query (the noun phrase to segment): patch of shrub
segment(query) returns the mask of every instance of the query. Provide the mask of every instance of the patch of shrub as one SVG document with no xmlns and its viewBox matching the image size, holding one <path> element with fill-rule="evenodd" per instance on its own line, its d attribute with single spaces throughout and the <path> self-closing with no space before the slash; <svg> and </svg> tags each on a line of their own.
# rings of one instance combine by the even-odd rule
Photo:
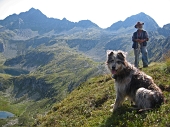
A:
<svg viewBox="0 0 170 127">
<path fill-rule="evenodd" d="M 166 64 L 167 68 L 166 69 L 168 70 L 166 71 L 170 73 L 170 51 L 168 51 L 164 56 L 163 58 Z"/>
</svg>

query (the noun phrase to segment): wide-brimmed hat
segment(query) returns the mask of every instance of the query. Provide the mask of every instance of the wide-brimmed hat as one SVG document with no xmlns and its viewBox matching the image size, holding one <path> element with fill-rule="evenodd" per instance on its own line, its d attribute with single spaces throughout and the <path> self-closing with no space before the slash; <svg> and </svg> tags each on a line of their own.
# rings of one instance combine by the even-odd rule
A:
<svg viewBox="0 0 170 127">
<path fill-rule="evenodd" d="M 140 25 L 144 25 L 144 23 L 143 22 L 137 22 L 135 26 L 133 27 L 138 28 L 136 27 Z"/>
</svg>

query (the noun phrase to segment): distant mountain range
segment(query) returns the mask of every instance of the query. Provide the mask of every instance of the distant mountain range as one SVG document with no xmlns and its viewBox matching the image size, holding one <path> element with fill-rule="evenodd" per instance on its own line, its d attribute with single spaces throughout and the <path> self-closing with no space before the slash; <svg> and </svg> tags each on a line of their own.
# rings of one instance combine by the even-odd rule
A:
<svg viewBox="0 0 170 127">
<path fill-rule="evenodd" d="M 49 18 L 43 14 L 40 10 L 32 8 L 29 11 L 20 13 L 19 15 L 14 14 L 7 17 L 3 20 L 0 20 L 0 25 L 1 25 L 11 30 L 18 29 L 27 29 L 29 28 L 34 31 L 39 31 L 39 33 L 46 33 L 52 30 L 53 30 L 57 33 L 65 31 L 67 31 L 76 27 L 85 28 L 89 28 L 94 27 L 99 28 L 99 26 L 89 20 L 82 20 L 78 22 L 72 22 L 64 18 L 61 20 L 59 19 Z M 133 28 L 137 21 L 141 21 L 145 23 L 145 25 L 144 25 L 146 30 L 151 31 L 157 30 L 159 27 L 157 23 L 156 23 L 154 19 L 142 12 L 140 13 L 129 17 L 124 21 L 119 21 L 115 23 L 114 23 L 109 27 L 105 29 L 107 30 L 116 31 L 120 29 L 122 29 Z"/>
<path fill-rule="evenodd" d="M 120 29 L 123 28 L 125 29 L 130 27 L 134 27 L 134 26 L 138 20 L 139 21 L 146 23 L 144 24 L 144 28 L 148 31 L 154 31 L 158 29 L 159 27 L 155 20 L 148 15 L 146 15 L 146 14 L 142 12 L 140 13 L 139 14 L 128 17 L 125 21 L 119 21 L 115 23 L 108 28 L 106 29 L 110 30 L 114 30 L 115 31 Z"/>
<path fill-rule="evenodd" d="M 162 27 L 164 28 L 159 28 L 158 30 L 159 34 L 160 34 L 166 37 L 170 36 L 170 24 L 167 24 Z"/>
<path fill-rule="evenodd" d="M 74 28 L 75 27 L 87 28 L 92 27 L 98 27 L 96 24 L 91 22 L 92 21 L 87 20 L 83 20 L 75 23 L 73 22 L 68 21 L 66 18 L 63 18 L 62 20 L 51 18 L 49 18 L 43 14 L 40 10 L 32 8 L 29 11 L 20 13 L 19 15 L 14 14 L 9 16 L 3 20 L 0 21 L 0 25 L 4 26 L 9 29 L 11 30 L 18 29 L 30 29 L 34 31 L 38 31 L 41 34 L 48 32 L 52 30 L 54 30 L 56 34 L 57 33 L 64 31 L 67 31 Z"/>
<path fill-rule="evenodd" d="M 0 31 L 8 33 L 7 30 L 11 31 L 12 40 L 27 40 L 28 42 L 34 40 L 33 38 L 42 36 L 44 37 L 48 36 L 48 41 L 53 40 L 61 40 L 65 42 L 71 48 L 76 48 L 77 50 L 82 52 L 94 59 L 103 60 L 105 56 L 104 52 L 108 49 L 112 49 L 116 50 L 121 49 L 130 52 L 131 50 L 131 39 L 132 33 L 137 29 L 133 28 L 137 21 L 141 21 L 145 23 L 144 27 L 149 33 L 155 37 L 156 34 L 157 38 L 159 36 L 165 40 L 170 34 L 170 24 L 163 25 L 163 28 L 159 27 L 154 19 L 148 15 L 142 12 L 138 14 L 130 16 L 123 21 L 119 21 L 113 24 L 109 27 L 105 29 L 100 28 L 97 24 L 94 23 L 89 20 L 82 20 L 78 22 L 71 22 L 65 18 L 61 20 L 59 19 L 49 18 L 37 9 L 32 8 L 26 12 L 23 12 L 19 14 L 13 14 L 7 17 L 3 20 L 0 20 Z M 7 58 L 12 57 L 17 55 L 7 53 L 9 45 L 4 43 L 2 39 L 0 41 L 0 51 L 4 53 Z M 42 38 L 39 43 L 41 45 Z M 18 51 L 18 49 L 13 49 L 13 51 L 16 50 Z M 47 41 L 46 39 L 42 41 Z"/>
<path fill-rule="evenodd" d="M 153 18 L 142 12 L 138 14 L 130 16 L 123 21 L 119 21 L 113 24 L 109 27 L 105 29 L 100 28 L 97 24 L 94 23 L 89 20 L 84 20 L 77 22 L 71 22 L 65 18 L 61 20 L 59 19 L 49 18 L 37 9 L 32 8 L 26 12 L 23 12 L 19 14 L 13 14 L 7 17 L 3 20 L 0 20 L 0 31 L 8 33 L 7 30 L 11 30 L 10 34 L 12 40 L 20 40 L 22 43 L 22 40 L 33 41 L 35 37 L 41 38 L 41 36 L 45 37 L 48 36 L 48 41 L 53 40 L 57 40 L 57 41 L 61 40 L 65 42 L 71 48 L 76 48 L 77 50 L 82 52 L 94 59 L 102 61 L 105 59 L 105 51 L 108 49 L 112 49 L 116 50 L 120 49 L 131 53 L 131 46 L 132 42 L 131 39 L 132 33 L 137 29 L 133 28 L 137 21 L 141 21 L 145 23 L 144 28 L 150 33 L 151 37 L 158 38 L 159 35 L 164 41 L 170 34 L 170 24 L 163 25 L 163 28 L 159 27 L 155 20 Z M 3 54 L 8 58 L 12 57 L 17 56 L 13 51 L 17 50 L 20 55 L 18 48 L 12 50 L 13 54 L 9 54 L 9 49 L 8 51 L 9 44 L 5 44 L 1 38 L 0 43 L 0 51 L 5 53 Z M 41 39 L 38 44 L 47 41 Z M 153 53 L 150 57 L 152 58 L 154 55 Z M 153 42 L 156 43 L 158 42 Z M 24 50 L 26 49 L 21 49 Z"/>
</svg>

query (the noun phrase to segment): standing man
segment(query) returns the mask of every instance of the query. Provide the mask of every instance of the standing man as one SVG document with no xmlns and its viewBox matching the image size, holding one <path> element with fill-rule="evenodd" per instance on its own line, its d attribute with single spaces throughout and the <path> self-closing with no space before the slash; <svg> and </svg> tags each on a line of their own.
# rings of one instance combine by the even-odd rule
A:
<svg viewBox="0 0 170 127">
<path fill-rule="evenodd" d="M 140 22 L 137 22 L 136 26 L 135 24 L 135 28 L 137 29 L 137 31 L 133 33 L 132 39 L 133 43 L 132 48 L 134 48 L 135 62 L 135 67 L 137 67 L 138 69 L 139 65 L 139 60 L 140 52 L 142 53 L 142 57 L 143 67 L 148 67 L 148 53 L 146 48 L 147 44 L 148 39 L 149 40 L 147 32 L 144 29 L 143 31 L 143 27 L 144 23 Z"/>
</svg>

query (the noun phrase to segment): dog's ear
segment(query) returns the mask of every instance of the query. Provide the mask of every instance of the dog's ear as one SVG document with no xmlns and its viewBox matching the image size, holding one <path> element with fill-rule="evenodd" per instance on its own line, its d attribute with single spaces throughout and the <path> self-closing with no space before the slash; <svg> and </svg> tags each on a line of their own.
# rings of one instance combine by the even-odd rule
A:
<svg viewBox="0 0 170 127">
<path fill-rule="evenodd" d="M 120 50 L 117 54 L 117 58 L 123 61 L 124 61 L 126 57 L 126 53 L 121 51 Z"/>
<path fill-rule="evenodd" d="M 109 56 L 111 56 L 115 53 L 112 52 L 110 52 Z"/>
<path fill-rule="evenodd" d="M 107 50 L 107 59 L 106 64 L 108 64 L 110 59 L 112 59 L 113 54 L 114 56 L 114 51 L 112 50 Z"/>
<path fill-rule="evenodd" d="M 112 50 L 107 50 L 107 56 L 110 56 L 114 54 Z"/>
</svg>

